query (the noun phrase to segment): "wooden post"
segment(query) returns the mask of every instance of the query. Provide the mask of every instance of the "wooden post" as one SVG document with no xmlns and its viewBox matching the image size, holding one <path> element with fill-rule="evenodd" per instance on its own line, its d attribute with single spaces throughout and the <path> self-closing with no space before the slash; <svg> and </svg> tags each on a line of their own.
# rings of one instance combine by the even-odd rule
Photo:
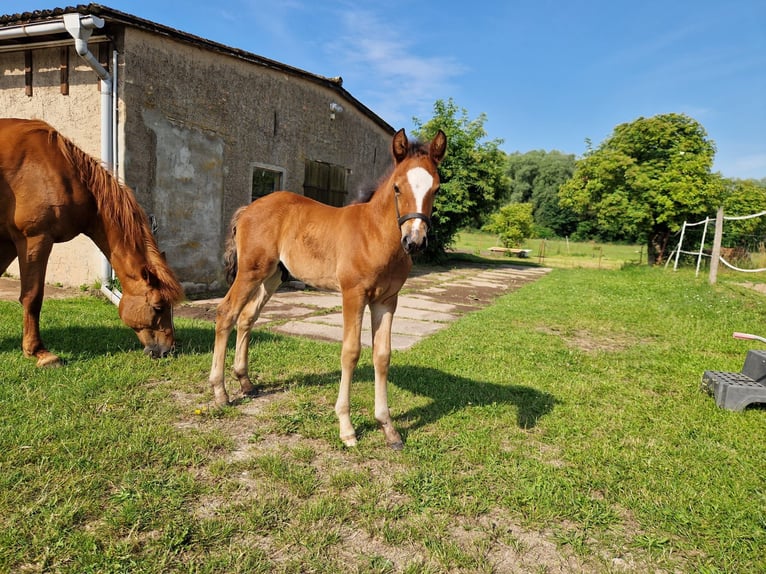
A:
<svg viewBox="0 0 766 574">
<path fill-rule="evenodd" d="M 33 56 L 32 50 L 25 50 L 24 54 L 25 58 L 25 92 L 28 97 L 31 97 L 33 94 Z"/>
<path fill-rule="evenodd" d="M 722 206 L 717 210 L 713 245 L 711 257 L 709 277 L 709 283 L 714 285 L 717 281 L 717 276 L 720 256 L 724 216 L 723 206 Z"/>
<path fill-rule="evenodd" d="M 69 47 L 62 47 L 60 50 L 60 93 L 63 95 L 69 95 Z"/>
</svg>

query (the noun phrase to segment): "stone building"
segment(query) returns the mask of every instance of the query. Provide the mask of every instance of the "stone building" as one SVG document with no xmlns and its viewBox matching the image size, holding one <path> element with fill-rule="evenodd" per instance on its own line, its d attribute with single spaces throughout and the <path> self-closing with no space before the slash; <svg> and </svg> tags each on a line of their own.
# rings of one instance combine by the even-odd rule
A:
<svg viewBox="0 0 766 574">
<path fill-rule="evenodd" d="M 39 118 L 48 122 L 90 154 L 113 166 L 120 178 L 131 187 L 153 223 L 157 241 L 188 292 L 214 290 L 223 286 L 222 254 L 230 217 L 238 207 L 274 189 L 288 189 L 339 206 L 360 186 L 376 181 L 389 166 L 393 128 L 344 89 L 340 78 L 327 78 L 96 4 L 0 16 L 0 108 L 4 117 Z M 82 236 L 53 249 L 46 281 L 68 285 L 91 285 L 102 280 L 108 268 L 96 246 Z"/>
</svg>

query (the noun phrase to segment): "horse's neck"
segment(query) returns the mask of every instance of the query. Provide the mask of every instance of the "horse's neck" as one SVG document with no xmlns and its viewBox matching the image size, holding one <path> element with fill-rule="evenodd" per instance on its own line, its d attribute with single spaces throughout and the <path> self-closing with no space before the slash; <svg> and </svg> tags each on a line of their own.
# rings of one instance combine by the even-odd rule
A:
<svg viewBox="0 0 766 574">
<path fill-rule="evenodd" d="M 99 248 L 109 261 L 124 288 L 134 283 L 143 281 L 140 270 L 146 265 L 146 259 L 143 253 L 130 246 L 123 231 L 113 226 L 106 225 L 103 221 L 99 220 L 87 234 Z"/>
</svg>

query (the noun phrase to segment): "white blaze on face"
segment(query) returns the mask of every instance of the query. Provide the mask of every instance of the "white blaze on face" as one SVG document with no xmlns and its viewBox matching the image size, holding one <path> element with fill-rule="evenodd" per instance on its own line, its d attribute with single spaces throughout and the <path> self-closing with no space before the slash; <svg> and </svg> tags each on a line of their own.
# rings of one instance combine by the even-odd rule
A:
<svg viewBox="0 0 766 574">
<path fill-rule="evenodd" d="M 419 213 L 423 213 L 423 206 L 425 197 L 433 185 L 434 178 L 427 170 L 421 167 L 417 167 L 408 171 L 407 178 L 414 196 L 416 203 L 416 207 L 415 211 Z M 426 224 L 420 219 L 414 219 L 412 227 L 416 229 L 419 226 L 423 226 Z"/>
</svg>

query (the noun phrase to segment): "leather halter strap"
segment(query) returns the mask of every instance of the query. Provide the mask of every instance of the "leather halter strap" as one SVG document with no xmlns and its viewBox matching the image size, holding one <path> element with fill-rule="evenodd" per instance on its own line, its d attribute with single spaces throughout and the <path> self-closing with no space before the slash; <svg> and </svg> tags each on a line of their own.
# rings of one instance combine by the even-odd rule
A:
<svg viewBox="0 0 766 574">
<path fill-rule="evenodd" d="M 398 194 L 396 188 L 394 188 L 395 200 L 395 207 L 398 225 L 400 227 L 407 221 L 413 219 L 420 219 L 424 222 L 429 230 L 431 226 L 431 221 L 430 217 L 422 213 L 418 212 L 413 212 L 400 215 L 398 203 Z"/>
</svg>

